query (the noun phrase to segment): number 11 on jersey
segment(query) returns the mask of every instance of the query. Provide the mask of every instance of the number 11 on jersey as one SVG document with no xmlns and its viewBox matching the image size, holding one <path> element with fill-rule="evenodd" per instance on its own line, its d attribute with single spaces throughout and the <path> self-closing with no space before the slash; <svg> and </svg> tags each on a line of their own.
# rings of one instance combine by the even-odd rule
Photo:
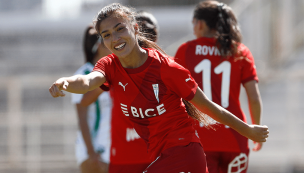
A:
<svg viewBox="0 0 304 173">
<path fill-rule="evenodd" d="M 216 74 L 220 74 L 222 73 L 221 95 L 221 106 L 225 108 L 227 108 L 229 105 L 229 95 L 230 81 L 231 67 L 231 63 L 228 61 L 224 61 L 216 67 L 214 69 L 214 73 Z M 211 62 L 209 59 L 205 59 L 203 60 L 195 66 L 194 71 L 197 73 L 201 73 L 202 71 L 202 76 L 203 90 L 207 97 L 211 100 L 212 100 L 211 81 Z"/>
</svg>

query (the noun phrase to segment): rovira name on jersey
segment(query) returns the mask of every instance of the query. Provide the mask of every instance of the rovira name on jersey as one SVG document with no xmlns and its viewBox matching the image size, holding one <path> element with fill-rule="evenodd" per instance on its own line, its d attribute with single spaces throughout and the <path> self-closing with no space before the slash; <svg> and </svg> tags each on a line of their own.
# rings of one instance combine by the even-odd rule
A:
<svg viewBox="0 0 304 173">
<path fill-rule="evenodd" d="M 215 55 L 216 57 L 216 55 L 220 56 L 220 52 L 217 47 L 213 46 L 209 46 L 203 45 L 204 46 L 198 45 L 196 45 L 196 47 L 195 54 L 198 55 L 211 55 L 209 56 Z"/>
<path fill-rule="evenodd" d="M 139 118 L 152 117 L 157 115 L 161 115 L 166 112 L 166 110 L 163 103 L 157 106 L 155 107 L 157 108 L 149 108 L 144 110 L 141 108 L 137 108 L 133 106 L 128 106 L 124 104 L 120 103 L 122 111 L 125 114 L 123 115 L 129 116 L 130 113 L 130 111 L 134 118 L 135 117 Z"/>
</svg>

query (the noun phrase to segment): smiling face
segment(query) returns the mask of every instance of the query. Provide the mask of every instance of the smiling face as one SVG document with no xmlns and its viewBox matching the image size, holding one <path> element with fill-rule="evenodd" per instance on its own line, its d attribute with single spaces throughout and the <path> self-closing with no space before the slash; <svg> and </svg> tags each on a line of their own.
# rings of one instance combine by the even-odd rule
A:
<svg viewBox="0 0 304 173">
<path fill-rule="evenodd" d="M 120 58 L 124 58 L 130 56 L 136 47 L 137 43 L 136 34 L 137 34 L 136 29 L 129 21 L 120 17 L 110 16 L 105 19 L 101 22 L 99 27 L 100 29 L 99 33 L 100 33 L 103 39 L 103 41 L 106 47 L 117 56 Z"/>
</svg>

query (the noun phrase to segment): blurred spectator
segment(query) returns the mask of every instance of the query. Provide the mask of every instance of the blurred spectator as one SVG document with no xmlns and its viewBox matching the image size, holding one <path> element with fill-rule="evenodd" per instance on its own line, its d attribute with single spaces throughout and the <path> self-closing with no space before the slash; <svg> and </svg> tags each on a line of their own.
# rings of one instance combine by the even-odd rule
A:
<svg viewBox="0 0 304 173">
<path fill-rule="evenodd" d="M 80 130 L 77 135 L 76 148 L 76 156 L 77 162 L 81 169 L 81 173 L 106 173 L 108 169 L 110 150 L 110 123 L 111 115 L 112 103 L 109 92 L 103 92 L 93 103 L 87 106 L 84 106 L 80 104 L 83 98 L 83 94 L 72 94 L 72 103 L 76 105 Z M 92 70 L 96 62 L 101 58 L 111 53 L 104 45 L 93 26 L 88 26 L 85 31 L 83 42 L 83 46 L 85 57 L 86 63 L 77 70 L 74 75 L 78 75 L 89 74 Z"/>
</svg>

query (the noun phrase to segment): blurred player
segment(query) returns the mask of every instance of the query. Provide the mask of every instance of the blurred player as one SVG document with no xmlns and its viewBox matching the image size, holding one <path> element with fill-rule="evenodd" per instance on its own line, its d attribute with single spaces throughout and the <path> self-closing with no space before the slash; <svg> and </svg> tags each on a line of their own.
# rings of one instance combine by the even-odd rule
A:
<svg viewBox="0 0 304 173">
<path fill-rule="evenodd" d="M 109 50 L 113 53 L 99 60 L 90 74 L 86 75 L 79 75 L 60 78 L 53 83 L 49 89 L 50 93 L 53 97 L 58 97 L 66 95 L 61 90 L 76 93 L 84 93 L 99 87 L 104 87 L 107 82 L 107 86 L 114 90 L 114 100 L 118 99 L 120 109 L 132 122 L 136 131 L 142 139 L 146 142 L 148 150 L 154 161 L 148 166 L 144 172 L 151 173 L 158 173 L 162 172 L 171 173 L 181 172 L 202 173 L 208 172 L 203 149 L 193 127 L 194 119 L 200 122 L 208 124 L 207 115 L 209 115 L 218 122 L 228 125 L 243 135 L 255 141 L 261 142 L 265 142 L 268 135 L 268 129 L 266 126 L 252 125 L 248 125 L 226 110 L 214 103 L 210 101 L 200 89 L 192 77 L 189 71 L 175 62 L 166 55 L 157 44 L 146 39 L 140 31 L 140 25 L 137 24 L 135 17 L 136 13 L 130 8 L 121 5 L 117 3 L 113 3 L 103 8 L 98 14 L 95 21 L 95 28 L 102 37 L 104 43 Z M 142 41 L 142 48 L 137 42 Z M 183 99 L 188 101 L 183 104 Z M 204 111 L 204 114 L 198 111 Z"/>
<path fill-rule="evenodd" d="M 253 57 L 251 53 L 247 47 L 241 43 L 241 35 L 236 18 L 231 8 L 225 4 L 214 1 L 205 1 L 198 4 L 194 11 L 193 24 L 194 34 L 197 39 L 185 43 L 180 46 L 175 57 L 175 61 L 187 68 L 209 99 L 231 112 L 246 123 L 246 118 L 241 109 L 239 98 L 241 84 L 243 85 L 247 93 L 252 123 L 259 125 L 261 124 L 261 118 L 262 104 L 257 83 L 258 79 Z M 234 172 L 243 173 L 247 171 L 249 149 L 248 146 L 248 139 L 237 132 L 228 126 L 222 125 L 215 126 L 216 131 L 206 129 L 201 125 L 197 126 L 198 132 L 206 154 L 208 168 L 210 173 L 230 173 Z M 259 151 L 263 144 L 257 141 L 253 151 Z"/>
<path fill-rule="evenodd" d="M 111 127 L 111 152 L 109 172 L 112 173 L 128 172 L 137 173 L 142 173 L 147 166 L 152 162 L 147 152 L 147 148 L 144 140 L 140 138 L 133 127 L 132 123 L 123 113 L 120 109 L 120 105 L 117 99 L 113 99 L 113 105 Z M 141 29 L 142 32 L 145 37 L 154 42 L 158 41 L 157 40 L 158 32 L 158 27 L 156 18 L 150 13 L 143 11 L 139 11 L 136 16 L 136 20 Z M 84 106 L 90 104 L 95 101 L 98 96 L 103 92 L 100 88 L 98 88 L 85 94 L 83 98 L 82 103 Z M 111 95 L 113 95 L 113 90 L 110 90 Z"/>
<path fill-rule="evenodd" d="M 80 129 L 77 135 L 76 148 L 76 156 L 77 162 L 80 167 L 82 173 L 106 173 L 108 169 L 110 150 L 110 129 L 109 129 L 111 114 L 112 104 L 110 96 L 108 92 L 103 92 L 94 103 L 87 106 L 84 106 L 80 104 L 82 100 L 83 94 L 72 94 L 72 101 L 76 106 L 78 117 L 78 121 Z M 111 53 L 104 45 L 98 37 L 97 33 L 93 26 L 88 26 L 85 31 L 83 42 L 83 49 L 85 56 L 86 63 L 79 68 L 75 73 L 75 75 L 82 75 L 89 74 L 92 70 L 96 62 L 101 58 Z"/>
<path fill-rule="evenodd" d="M 136 15 L 136 20 L 138 24 L 139 26 L 140 24 L 141 31 L 145 37 L 151 41 L 156 42 L 157 42 L 158 36 L 158 24 L 156 19 L 151 13 L 141 10 L 142 11 L 138 11 Z"/>
</svg>

